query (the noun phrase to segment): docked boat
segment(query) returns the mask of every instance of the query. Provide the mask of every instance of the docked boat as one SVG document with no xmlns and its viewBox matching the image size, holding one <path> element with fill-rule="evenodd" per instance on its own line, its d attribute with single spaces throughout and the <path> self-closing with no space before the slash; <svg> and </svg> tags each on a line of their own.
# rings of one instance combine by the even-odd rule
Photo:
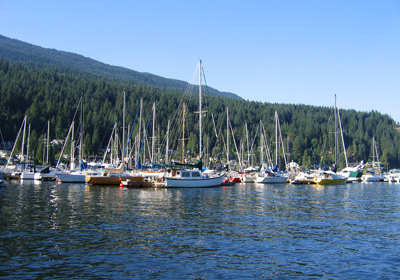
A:
<svg viewBox="0 0 400 280">
<path fill-rule="evenodd" d="M 85 181 L 87 184 L 94 185 L 120 185 L 121 181 L 126 180 L 138 180 L 138 178 L 143 178 L 142 176 L 134 174 L 122 173 L 118 173 L 98 172 L 94 172 L 92 173 L 86 173 L 85 177 Z"/>
<path fill-rule="evenodd" d="M 343 152 L 345 159 L 346 164 L 346 168 L 349 168 L 348 163 L 346 150 L 346 146 L 344 142 L 344 137 L 339 110 L 336 105 L 336 94 L 335 99 L 334 116 L 335 120 L 334 131 L 335 131 L 334 136 L 334 140 L 335 146 L 334 153 L 335 159 L 333 165 L 329 171 L 324 170 L 320 170 L 314 177 L 314 182 L 319 185 L 330 185 L 345 184 L 347 181 L 349 176 L 344 173 L 342 174 L 336 173 L 338 166 L 338 161 L 337 163 L 338 155 L 338 124 L 339 124 L 343 147 Z M 323 158 L 323 154 L 321 158 Z"/>
<path fill-rule="evenodd" d="M 121 177 L 120 186 L 123 187 L 132 187 L 130 188 L 137 187 L 141 187 L 139 188 L 148 187 L 152 187 L 153 183 L 146 178 L 141 176 L 136 176 L 138 177 L 126 179 Z"/>
<path fill-rule="evenodd" d="M 302 171 L 304 172 L 300 172 L 292 179 L 290 179 L 290 183 L 293 184 L 315 184 L 314 179 L 314 177 L 316 173 L 311 171 Z"/>
<path fill-rule="evenodd" d="M 3 173 L 3 178 L 9 180 L 18 180 L 20 179 L 21 171 L 14 171 L 10 172 L 7 172 Z"/>
<path fill-rule="evenodd" d="M 255 183 L 256 181 L 256 173 L 245 173 L 241 175 L 241 179 L 243 183 Z"/>
<path fill-rule="evenodd" d="M 59 183 L 85 183 L 85 174 L 88 172 L 79 170 L 72 170 L 74 171 L 58 173 L 57 172 L 56 179 Z"/>
<path fill-rule="evenodd" d="M 237 173 L 239 172 L 231 172 L 233 171 L 230 172 L 226 174 L 225 175 L 225 176 L 229 182 L 236 183 L 241 183 L 242 181 L 241 176 Z"/>
<path fill-rule="evenodd" d="M 20 175 L 20 180 L 34 180 L 35 178 L 36 170 L 34 169 L 29 169 L 31 170 L 26 170 L 21 172 Z"/>
<path fill-rule="evenodd" d="M 376 174 L 372 172 L 367 172 L 366 174 L 362 175 L 362 181 L 365 182 L 382 182 L 386 180 L 385 176 L 381 174 Z"/>
<path fill-rule="evenodd" d="M 319 185 L 331 185 L 344 184 L 347 182 L 347 178 L 341 175 L 337 174 L 332 171 L 323 171 L 314 176 L 314 183 L 318 184 Z"/>
<path fill-rule="evenodd" d="M 372 168 L 371 170 L 367 170 L 365 174 L 363 175 L 362 176 L 362 180 L 365 182 L 379 182 L 387 180 L 385 176 L 381 173 L 381 168 L 378 154 L 377 145 L 377 144 L 374 137 L 373 136 L 372 147 L 372 159 L 373 157 L 372 164 Z"/>
<path fill-rule="evenodd" d="M 400 170 L 398 169 L 394 169 L 390 170 L 386 175 L 386 179 L 387 177 L 388 182 L 395 183 L 393 182 L 398 182 L 400 178 Z"/>
<path fill-rule="evenodd" d="M 65 172 L 59 169 L 48 166 L 46 166 L 42 168 L 39 171 L 34 174 L 34 180 L 49 181 L 55 181 L 57 173 L 63 172 Z"/>
<path fill-rule="evenodd" d="M 4 179 L 9 180 L 14 179 L 19 180 L 20 174 L 22 169 L 20 164 L 16 164 L 18 165 L 7 165 L 3 167 L 2 167 L 0 172 L 3 178 Z"/>
<path fill-rule="evenodd" d="M 236 184 L 235 182 L 229 181 L 229 179 L 225 178 L 224 178 L 221 184 L 221 186 L 232 186 Z"/>
<path fill-rule="evenodd" d="M 164 176 L 165 183 L 165 187 L 174 188 L 181 188 L 185 187 L 198 188 L 210 187 L 221 186 L 222 182 L 225 178 L 223 175 L 217 176 L 202 175 L 199 170 L 179 169 L 181 170 L 174 170 L 176 174 L 172 174 L 173 176 Z"/>
<path fill-rule="evenodd" d="M 202 169 L 202 154 L 203 150 L 202 145 L 202 115 L 204 111 L 202 109 L 201 94 L 202 84 L 201 79 L 202 75 L 202 71 L 201 60 L 199 62 L 199 108 L 198 112 L 199 118 L 199 151 L 198 162 L 190 167 L 195 169 L 187 169 L 190 165 L 185 164 L 184 159 L 184 153 L 185 149 L 184 147 L 185 117 L 183 117 L 182 133 L 182 149 L 183 153 L 182 158 L 182 164 L 174 163 L 179 166 L 184 166 L 183 168 L 175 169 L 171 170 L 170 174 L 167 174 L 164 178 L 164 186 L 168 188 L 182 188 L 184 187 L 199 188 L 221 186 L 222 181 L 225 179 L 225 175 L 210 175 L 201 173 Z M 183 116 L 185 115 L 185 103 L 183 103 Z"/>
<path fill-rule="evenodd" d="M 364 165 L 363 160 L 359 165 L 355 166 L 349 166 L 345 167 L 342 171 L 338 172 L 338 174 L 343 176 L 347 178 L 347 182 L 361 182 L 363 173 Z"/>
<path fill-rule="evenodd" d="M 266 172 L 257 173 L 256 178 L 257 183 L 269 184 L 286 183 L 288 182 L 288 177 L 285 176 L 280 174 L 268 171 L 264 171 Z"/>
</svg>

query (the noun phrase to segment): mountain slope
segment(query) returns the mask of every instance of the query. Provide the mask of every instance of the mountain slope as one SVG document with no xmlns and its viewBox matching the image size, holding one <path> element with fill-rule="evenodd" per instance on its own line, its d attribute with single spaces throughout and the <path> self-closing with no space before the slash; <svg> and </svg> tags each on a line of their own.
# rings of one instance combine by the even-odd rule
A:
<svg viewBox="0 0 400 280">
<path fill-rule="evenodd" d="M 154 86 L 183 91 L 187 88 L 187 82 L 173 79 L 169 79 L 148 73 L 144 73 L 121 67 L 108 65 L 86 57 L 77 54 L 40 47 L 14 39 L 11 39 L 4 36 L 0 35 L 0 58 L 9 61 L 22 63 L 32 65 L 39 67 L 50 67 L 61 72 L 83 72 L 89 74 L 123 82 L 148 84 Z M 239 99 L 243 99 L 234 93 L 225 92 L 221 92 L 215 89 L 208 87 L 206 93 L 216 96 L 221 96 Z"/>
</svg>

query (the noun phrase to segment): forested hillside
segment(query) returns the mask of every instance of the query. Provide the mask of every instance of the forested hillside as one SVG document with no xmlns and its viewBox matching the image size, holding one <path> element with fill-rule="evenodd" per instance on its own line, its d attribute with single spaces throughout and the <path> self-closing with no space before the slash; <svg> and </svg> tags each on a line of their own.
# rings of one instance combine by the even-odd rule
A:
<svg viewBox="0 0 400 280">
<path fill-rule="evenodd" d="M 34 66 L 38 68 L 50 68 L 57 72 L 68 73 L 77 73 L 87 75 L 94 78 L 103 78 L 107 80 L 113 80 L 121 82 L 136 83 L 140 83 L 168 89 L 182 91 L 186 90 L 187 82 L 173 79 L 169 79 L 148 73 L 143 73 L 121 67 L 108 65 L 83 56 L 73 53 L 44 48 L 0 35 L 0 58 L 12 62 L 16 62 L 27 65 Z M 222 96 L 243 99 L 235 94 L 227 92 L 221 92 L 208 86 L 208 91 L 209 95 Z"/>
<path fill-rule="evenodd" d="M 81 96 L 84 98 L 84 125 L 85 129 L 84 148 L 86 156 L 99 154 L 100 150 L 106 147 L 115 121 L 118 127 L 122 126 L 123 91 L 126 91 L 126 124 L 133 124 L 140 99 L 143 98 L 143 125 L 147 124 L 154 102 L 156 107 L 156 130 L 160 144 L 165 137 L 168 120 L 172 120 L 184 95 L 181 91 L 134 83 L 118 81 L 76 73 L 57 72 L 55 68 L 42 66 L 41 70 L 35 66 L 11 62 L 0 59 L 0 128 L 5 141 L 14 141 L 25 114 L 31 126 L 30 139 L 30 150 L 37 163 L 41 162 L 43 149 L 42 145 L 47 121 L 50 120 L 50 139 L 65 139 Z M 275 140 L 275 131 L 274 114 L 278 113 L 286 151 L 291 159 L 306 167 L 310 168 L 316 163 L 332 164 L 334 155 L 332 108 L 301 105 L 270 104 L 216 96 L 204 95 L 203 100 L 203 108 L 208 111 L 203 118 L 204 133 L 203 145 L 215 157 L 226 158 L 221 135 L 226 135 L 226 108 L 229 107 L 229 117 L 238 149 L 247 145 L 245 127 L 246 122 L 248 127 L 250 143 L 253 147 L 252 157 L 259 160 L 259 135 L 254 139 L 259 128 L 260 120 L 264 124 L 272 154 Z M 340 113 L 349 162 L 371 161 L 372 137 L 376 138 L 381 162 L 386 168 L 400 167 L 400 137 L 394 122 L 389 116 L 374 112 L 367 113 L 341 109 Z M 193 94 L 192 101 L 188 103 L 186 127 L 191 128 L 188 132 L 187 149 L 195 157 L 198 153 L 198 145 L 197 141 L 198 125 L 197 105 L 198 97 Z M 180 135 L 171 135 L 170 149 L 178 150 Z M 230 140 L 230 153 L 234 156 L 236 150 L 234 141 Z M 339 163 L 343 166 L 344 161 L 342 156 Z M 245 155 L 247 159 L 247 148 L 243 148 Z M 220 137 L 216 138 L 215 129 Z M 214 130 L 213 117 L 216 125 Z"/>
</svg>

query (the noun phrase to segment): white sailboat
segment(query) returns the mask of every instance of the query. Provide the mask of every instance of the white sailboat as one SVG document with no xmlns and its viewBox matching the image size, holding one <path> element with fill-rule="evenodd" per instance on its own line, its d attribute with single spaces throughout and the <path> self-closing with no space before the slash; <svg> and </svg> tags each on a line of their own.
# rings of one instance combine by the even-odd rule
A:
<svg viewBox="0 0 400 280">
<path fill-rule="evenodd" d="M 373 153 L 372 170 L 367 172 L 366 174 L 362 175 L 362 181 L 367 182 L 376 182 L 385 181 L 385 177 L 381 172 L 381 168 L 378 154 L 377 145 L 374 137 L 373 136 L 373 140 L 372 151 Z"/>
<path fill-rule="evenodd" d="M 224 180 L 224 176 L 206 175 L 201 174 L 201 167 L 199 170 L 195 170 L 181 169 L 176 172 L 175 176 L 165 176 L 165 187 L 171 188 L 182 187 L 192 187 L 199 188 L 219 186 L 221 185 L 223 180 Z M 199 62 L 199 126 L 199 152 L 200 164 L 202 159 L 202 115 L 203 111 L 202 111 L 201 88 L 202 84 L 201 80 L 202 76 L 202 72 L 201 59 Z"/>
<path fill-rule="evenodd" d="M 75 169 L 75 155 L 74 150 L 75 152 L 74 128 L 74 121 L 72 121 L 67 137 L 61 152 L 60 157 L 57 163 L 57 167 L 59 166 L 63 152 L 69 136 L 71 137 L 70 146 L 71 146 L 70 155 L 70 171 L 58 171 L 56 175 L 56 180 L 60 183 L 85 183 L 85 173 L 87 172 L 84 167 L 83 158 L 82 160 L 83 150 L 83 132 L 84 134 L 83 125 L 83 97 L 81 97 L 79 104 L 78 102 L 77 111 L 80 105 L 80 137 L 79 135 L 80 145 L 78 159 L 81 165 L 79 169 Z"/>
<path fill-rule="evenodd" d="M 199 170 L 179 169 L 181 170 L 177 170 L 175 176 L 165 177 L 166 183 L 165 187 L 170 187 L 168 188 L 177 187 L 192 187 L 190 188 L 196 187 L 200 187 L 202 188 L 207 187 L 211 187 L 220 186 L 224 180 L 224 176 L 202 175 Z"/>
<path fill-rule="evenodd" d="M 249 139 L 247 123 L 245 123 L 246 140 L 247 146 L 247 165 L 248 163 L 249 167 L 245 168 L 243 173 L 241 175 L 241 179 L 243 183 L 255 183 L 256 181 L 256 172 L 258 171 L 257 168 L 252 168 L 254 167 L 250 166 L 250 156 L 249 143 Z"/>
<path fill-rule="evenodd" d="M 335 171 L 326 171 L 320 170 L 320 172 L 316 173 L 314 177 L 314 181 L 316 184 L 323 185 L 341 184 L 345 184 L 347 181 L 347 177 L 344 176 L 340 174 L 336 173 L 337 163 L 338 145 L 337 126 L 338 116 L 338 112 L 336 104 L 336 94 L 335 96 L 335 109 L 334 107 L 335 113 L 335 166 Z M 347 160 L 347 155 L 346 158 L 346 164 L 348 167 Z M 343 143 L 343 147 L 345 147 L 344 144 L 344 140 Z M 345 148 L 344 152 L 346 156 Z"/>
<path fill-rule="evenodd" d="M 257 183 L 268 184 L 268 183 L 275 184 L 283 184 L 288 182 L 288 177 L 282 174 L 273 171 L 270 167 L 266 167 L 266 168 L 261 169 L 261 171 L 256 174 L 256 179 Z M 263 127 L 261 120 L 260 123 L 260 132 L 261 140 L 260 138 L 261 154 L 261 164 L 263 164 L 264 160 L 264 135 L 263 131 L 265 131 Z M 276 150 L 278 150 L 278 141 L 276 141 Z M 272 165 L 272 162 L 269 158 L 270 165 Z M 276 165 L 277 163 L 277 157 L 276 159 Z"/>
</svg>

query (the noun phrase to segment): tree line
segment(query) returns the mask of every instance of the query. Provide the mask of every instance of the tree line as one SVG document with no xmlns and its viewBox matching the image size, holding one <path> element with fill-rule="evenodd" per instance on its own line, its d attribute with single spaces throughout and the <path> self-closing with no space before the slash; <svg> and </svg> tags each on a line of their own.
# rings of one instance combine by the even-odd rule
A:
<svg viewBox="0 0 400 280">
<path fill-rule="evenodd" d="M 74 116 L 80 99 L 83 98 L 84 125 L 84 157 L 95 156 L 106 147 L 114 124 L 121 128 L 125 91 L 126 126 L 133 125 L 141 98 L 143 102 L 143 126 L 148 121 L 154 102 L 156 107 L 155 121 L 158 141 L 159 145 L 166 136 L 169 119 L 171 121 L 185 95 L 181 91 L 148 85 L 141 83 L 125 82 L 74 72 L 63 72 L 47 66 L 41 68 L 0 59 L 0 128 L 5 141 L 14 141 L 25 114 L 31 126 L 29 149 L 35 162 L 42 164 L 46 123 L 50 121 L 50 139 L 65 139 Z M 207 154 L 226 161 L 227 108 L 229 108 L 230 135 L 235 137 L 235 142 L 231 138 L 228 153 L 233 160 L 237 158 L 236 150 L 242 151 L 243 157 L 247 158 L 247 141 L 252 147 L 252 157 L 256 163 L 260 158 L 260 120 L 265 130 L 265 137 L 273 154 L 275 143 L 275 111 L 279 117 L 280 131 L 285 149 L 286 157 L 309 169 L 318 164 L 332 164 L 334 159 L 333 116 L 334 108 L 303 105 L 277 104 L 249 101 L 205 94 L 203 98 L 203 106 L 207 111 L 203 118 L 203 146 Z M 382 165 L 389 168 L 400 167 L 400 137 L 393 119 L 388 116 L 375 111 L 369 112 L 360 112 L 353 110 L 340 110 L 340 118 L 349 162 L 371 161 L 372 149 L 372 138 L 375 136 Z M 187 129 L 186 153 L 195 157 L 198 152 L 198 115 L 193 113 L 198 110 L 197 97 L 194 93 L 187 103 L 186 125 Z M 179 139 L 182 135 L 171 135 L 171 150 L 179 150 Z M 343 167 L 344 163 L 343 157 L 339 157 L 339 166 Z M 53 160 L 59 151 L 53 149 L 52 154 Z M 137 131 L 139 126 L 135 126 L 133 136 Z"/>
</svg>

